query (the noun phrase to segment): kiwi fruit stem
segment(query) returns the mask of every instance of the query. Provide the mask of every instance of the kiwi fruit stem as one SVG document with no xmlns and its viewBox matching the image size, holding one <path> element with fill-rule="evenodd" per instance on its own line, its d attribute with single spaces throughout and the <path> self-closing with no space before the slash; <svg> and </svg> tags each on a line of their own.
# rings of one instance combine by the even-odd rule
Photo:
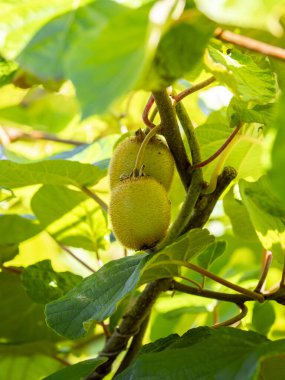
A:
<svg viewBox="0 0 285 380">
<path fill-rule="evenodd" d="M 139 176 L 140 170 L 140 169 L 142 165 L 143 158 L 146 147 L 151 138 L 156 134 L 161 127 L 159 124 L 152 129 L 150 131 L 145 137 L 141 145 L 137 155 L 135 165 L 133 171 L 133 176 L 135 177 Z"/>
</svg>

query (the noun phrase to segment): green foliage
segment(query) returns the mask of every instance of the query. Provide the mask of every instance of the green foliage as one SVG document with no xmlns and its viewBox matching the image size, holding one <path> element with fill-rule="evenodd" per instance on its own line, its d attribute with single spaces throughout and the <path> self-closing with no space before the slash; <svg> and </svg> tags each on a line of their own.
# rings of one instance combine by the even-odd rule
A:
<svg viewBox="0 0 285 380">
<path fill-rule="evenodd" d="M 0 379 L 46 380 L 83 379 L 98 370 L 104 378 L 127 379 L 240 379 L 277 380 L 285 378 L 284 307 L 285 191 L 284 169 L 285 165 L 284 50 L 284 0 L 227 0 L 223 1 L 185 0 L 158 1 L 152 0 L 41 0 L 0 0 L 0 343 Z M 169 195 L 171 210 L 171 222 L 166 238 L 153 248 L 135 252 L 123 248 L 113 234 L 108 211 L 111 193 L 109 186 L 108 168 L 116 144 L 134 134 L 148 118 L 158 126 L 164 114 L 168 115 L 159 132 L 165 135 L 177 168 Z M 183 98 L 184 111 L 175 106 L 174 95 L 189 89 L 193 93 Z M 188 166 L 195 154 L 204 162 L 199 171 Z M 146 108 L 152 90 L 159 110 Z M 210 328 L 217 323 L 230 324 L 236 327 Z M 115 371 L 122 364 L 128 367 L 118 375 Z M 239 314 L 244 303 L 248 309 L 247 315 Z M 143 209 L 148 215 L 147 199 L 143 198 Z M 158 156 L 156 165 L 159 171 L 162 164 Z M 126 349 L 127 355 L 123 362 L 121 352 Z M 238 134 L 230 140 L 238 125 Z M 228 177 L 236 170 L 236 178 Z M 142 328 L 147 324 L 145 336 Z"/>
<path fill-rule="evenodd" d="M 74 339 L 83 336 L 89 328 L 91 322 L 94 321 L 98 322 L 102 321 L 111 315 L 115 311 L 117 303 L 133 290 L 139 281 L 140 273 L 148 258 L 147 254 L 143 254 L 112 261 L 105 265 L 96 273 L 88 277 L 66 294 L 64 297 L 50 303 L 46 307 L 46 316 L 48 325 L 61 335 Z"/>
<path fill-rule="evenodd" d="M 56 372 L 49 376 L 44 378 L 43 380 L 75 380 L 82 379 L 89 375 L 93 370 L 101 364 L 104 363 L 105 359 L 100 359 L 95 358 L 97 359 L 91 359 L 81 362 L 78 363 L 66 368 L 60 370 L 60 371 Z"/>
<path fill-rule="evenodd" d="M 82 277 L 69 272 L 64 272 L 60 273 L 53 270 L 50 260 L 45 260 L 32 265 L 25 268 L 22 274 L 22 282 L 24 286 L 29 297 L 34 301 L 41 304 L 45 304 L 63 296 L 67 292 L 81 281 Z"/>
<path fill-rule="evenodd" d="M 77 191 L 61 186 L 44 185 L 36 192 L 31 201 L 31 206 L 34 213 L 38 219 L 42 228 L 44 229 L 57 241 L 68 246 L 83 248 L 90 251 L 97 250 L 100 248 L 105 248 L 106 242 L 103 237 L 107 232 L 106 220 L 100 208 L 91 199 L 81 192 Z M 50 213 L 45 213 L 48 208 Z M 56 204 L 53 200 L 57 200 Z"/>
<path fill-rule="evenodd" d="M 167 379 L 180 378 L 240 378 L 248 380 L 256 378 L 258 374 L 263 375 L 260 372 L 260 362 L 266 358 L 284 352 L 285 345 L 285 341 L 281 340 L 274 342 L 270 342 L 260 335 L 252 332 L 248 333 L 230 328 L 223 328 L 216 330 L 205 327 L 191 330 L 181 337 L 172 337 L 172 339 L 162 340 L 152 344 L 149 348 L 144 349 L 133 364 L 130 367 L 115 378 L 119 380 L 132 378 L 141 379 L 146 378 L 159 379 L 163 377 Z M 207 352 L 207 359 L 205 362 L 205 352 Z"/>
<path fill-rule="evenodd" d="M 105 175 L 105 171 L 102 170 L 95 166 L 63 160 L 51 160 L 27 164 L 19 164 L 7 160 L 7 161 L 0 161 L 0 172 L 1 170 L 0 178 L 1 184 L 9 188 L 14 188 L 33 185 L 36 184 L 59 185 L 72 185 L 77 187 L 94 185 Z"/>
<path fill-rule="evenodd" d="M 232 92 L 244 102 L 253 102 L 256 104 L 266 104 L 275 100 L 277 91 L 277 84 L 275 76 L 272 72 L 269 64 L 266 59 L 255 56 L 254 55 L 244 54 L 236 48 L 230 49 L 225 53 L 212 46 L 208 46 L 208 54 L 206 58 L 206 62 L 209 68 L 222 84 L 224 84 L 229 87 Z"/>
</svg>

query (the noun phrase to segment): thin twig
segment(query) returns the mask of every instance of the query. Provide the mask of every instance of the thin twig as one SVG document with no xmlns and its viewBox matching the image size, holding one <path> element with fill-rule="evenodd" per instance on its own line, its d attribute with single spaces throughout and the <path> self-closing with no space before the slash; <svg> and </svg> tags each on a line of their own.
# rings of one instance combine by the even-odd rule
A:
<svg viewBox="0 0 285 380">
<path fill-rule="evenodd" d="M 155 126 L 152 121 L 150 121 L 148 116 L 153 104 L 154 104 L 154 98 L 152 94 L 149 98 L 147 103 L 145 107 L 142 115 L 142 119 L 146 126 L 147 126 L 151 129 L 155 127 Z"/>
<path fill-rule="evenodd" d="M 105 322 L 99 322 L 101 323 L 97 323 L 102 327 L 105 337 L 106 335 L 106 338 L 109 338 L 111 335 L 108 325 L 105 324 Z"/>
<path fill-rule="evenodd" d="M 66 367 L 71 365 L 69 362 L 62 358 L 61 358 L 56 355 L 50 355 L 50 357 L 56 360 L 65 366 L 66 366 Z"/>
<path fill-rule="evenodd" d="M 28 133 L 26 132 L 15 131 L 15 132 L 10 134 L 8 129 L 7 133 L 9 134 L 10 138 L 10 142 L 14 142 L 20 140 L 43 140 L 56 142 L 61 143 L 68 144 L 76 146 L 80 146 L 86 144 L 85 142 L 77 141 L 77 140 L 61 138 L 50 134 L 39 131 L 32 131 Z"/>
<path fill-rule="evenodd" d="M 88 188 L 84 186 L 82 187 L 81 188 L 82 193 L 83 192 L 91 198 L 106 212 L 108 212 L 108 207 L 106 203 L 95 193 L 93 192 Z"/>
<path fill-rule="evenodd" d="M 179 277 L 179 278 L 189 282 L 196 286 L 198 290 L 199 291 L 201 292 L 203 288 L 198 282 L 187 277 L 182 275 L 178 275 L 173 277 Z"/>
<path fill-rule="evenodd" d="M 171 97 L 174 99 L 173 104 L 174 106 L 183 99 L 187 96 L 196 92 L 208 86 L 214 82 L 216 80 L 214 76 L 212 76 L 206 80 L 195 85 L 191 87 L 184 90 L 178 94 Z"/>
<path fill-rule="evenodd" d="M 265 250 L 264 253 L 263 267 L 261 275 L 258 283 L 255 289 L 255 292 L 261 293 L 263 289 L 268 273 L 272 260 L 272 252 L 267 250 Z"/>
<path fill-rule="evenodd" d="M 157 263 L 153 263 L 151 267 L 167 265 L 174 265 L 183 266 L 188 268 L 221 284 L 228 288 L 236 291 L 260 302 L 264 302 L 264 297 L 260 294 L 242 287 L 222 278 L 210 272 L 203 268 L 191 263 L 185 261 L 179 260 L 174 260 L 168 261 L 164 260 L 166 261 L 161 261 Z"/>
<path fill-rule="evenodd" d="M 223 326 L 230 326 L 238 322 L 244 318 L 247 314 L 248 313 L 248 309 L 245 304 L 241 304 L 236 306 L 240 307 L 241 311 L 239 314 L 223 322 L 218 323 L 213 326 L 213 328 L 217 328 Z"/>
<path fill-rule="evenodd" d="M 22 274 L 23 270 L 19 268 L 8 266 L 10 267 L 7 267 L 3 265 L 0 266 L 0 269 L 1 267 L 2 271 L 5 271 L 10 272 L 15 274 L 20 275 Z"/>
<path fill-rule="evenodd" d="M 217 28 L 215 32 L 215 37 L 225 42 L 229 42 L 230 43 L 247 49 L 261 54 L 280 59 L 285 61 L 285 49 L 265 43 L 243 35 L 237 34 L 227 30 L 222 30 L 221 28 Z"/>
<path fill-rule="evenodd" d="M 92 268 L 86 263 L 73 253 L 69 248 L 62 244 L 57 242 L 64 251 L 65 251 L 70 255 L 76 260 L 79 262 L 90 271 L 94 273 L 95 273 L 95 270 Z"/>
<path fill-rule="evenodd" d="M 192 165 L 192 170 L 194 170 L 198 168 L 201 168 L 207 165 L 216 159 L 227 147 L 237 134 L 239 131 L 242 125 L 242 123 L 240 123 L 234 130 L 228 138 L 216 152 L 207 159 L 193 166 Z"/>
</svg>

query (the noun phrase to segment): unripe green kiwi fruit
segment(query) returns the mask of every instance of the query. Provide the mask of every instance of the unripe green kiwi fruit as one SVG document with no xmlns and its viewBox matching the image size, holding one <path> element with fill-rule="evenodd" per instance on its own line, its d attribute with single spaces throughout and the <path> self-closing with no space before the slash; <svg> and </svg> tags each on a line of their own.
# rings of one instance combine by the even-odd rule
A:
<svg viewBox="0 0 285 380">
<path fill-rule="evenodd" d="M 167 145 L 159 138 L 155 136 L 147 144 L 143 157 L 142 164 L 144 167 L 144 173 L 146 176 L 150 176 L 154 178 L 166 188 L 167 192 L 171 186 L 174 170 L 174 159 Z M 136 136 L 128 138 L 118 145 L 114 152 L 111 160 L 109 172 L 110 178 L 110 184 L 111 190 L 118 184 L 123 176 L 129 176 L 134 168 L 138 152 L 142 143 L 144 136 L 141 131 Z"/>
<path fill-rule="evenodd" d="M 168 199 L 167 193 L 164 187 L 154 179 L 150 177 L 142 176 L 144 177 L 132 177 L 121 181 L 112 191 L 109 210 L 113 231 L 117 239 L 121 242 L 123 246 L 136 250 L 151 248 L 164 237 L 168 228 L 170 221 L 170 203 Z"/>
</svg>

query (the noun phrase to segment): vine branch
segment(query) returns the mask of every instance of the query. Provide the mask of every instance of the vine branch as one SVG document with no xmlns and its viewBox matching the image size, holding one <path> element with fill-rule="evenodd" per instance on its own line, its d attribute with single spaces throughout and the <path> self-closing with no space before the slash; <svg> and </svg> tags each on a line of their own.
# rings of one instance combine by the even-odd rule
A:
<svg viewBox="0 0 285 380">
<path fill-rule="evenodd" d="M 240 321 L 246 316 L 248 312 L 248 308 L 243 304 L 238 304 L 240 305 L 236 305 L 241 309 L 240 313 L 233 317 L 225 321 L 218 323 L 217 323 L 212 327 L 217 328 L 223 326 L 230 326 Z"/>
<path fill-rule="evenodd" d="M 262 42 L 246 36 L 234 33 L 232 31 L 224 30 L 218 27 L 215 32 L 215 37 L 221 40 L 247 49 L 261 54 L 276 58 L 281 60 L 285 60 L 285 49 L 272 45 Z"/>
<path fill-rule="evenodd" d="M 93 192 L 88 188 L 84 186 L 80 188 L 82 192 L 83 192 L 88 196 L 94 200 L 105 212 L 108 212 L 108 207 L 106 203 L 95 193 Z"/>
<path fill-rule="evenodd" d="M 191 166 L 187 156 L 185 148 L 179 131 L 179 127 L 176 119 L 176 115 L 173 108 L 172 103 L 167 91 L 158 91 L 152 93 L 155 100 L 160 117 L 161 121 L 161 129 L 162 133 L 166 139 L 167 143 L 175 161 L 177 169 L 183 184 L 186 190 L 188 189 L 191 179 L 191 177 L 189 173 L 189 169 Z"/>
<path fill-rule="evenodd" d="M 171 97 L 174 99 L 173 105 L 176 106 L 178 102 L 179 102 L 187 96 L 192 94 L 208 86 L 214 82 L 216 80 L 214 76 L 212 76 L 204 81 L 197 84 L 191 87 L 184 90 L 178 94 Z"/>
<path fill-rule="evenodd" d="M 111 371 L 111 367 L 116 358 L 124 349 L 125 351 L 128 342 L 131 337 L 137 334 L 142 323 L 149 314 L 154 303 L 161 292 L 169 290 L 171 283 L 171 279 L 161 279 L 150 283 L 147 285 L 132 307 L 124 316 L 119 326 L 105 344 L 105 347 L 98 357 L 107 357 L 108 359 L 105 363 L 101 364 L 93 373 L 86 378 L 86 380 L 98 380 L 103 378 Z"/>
</svg>

